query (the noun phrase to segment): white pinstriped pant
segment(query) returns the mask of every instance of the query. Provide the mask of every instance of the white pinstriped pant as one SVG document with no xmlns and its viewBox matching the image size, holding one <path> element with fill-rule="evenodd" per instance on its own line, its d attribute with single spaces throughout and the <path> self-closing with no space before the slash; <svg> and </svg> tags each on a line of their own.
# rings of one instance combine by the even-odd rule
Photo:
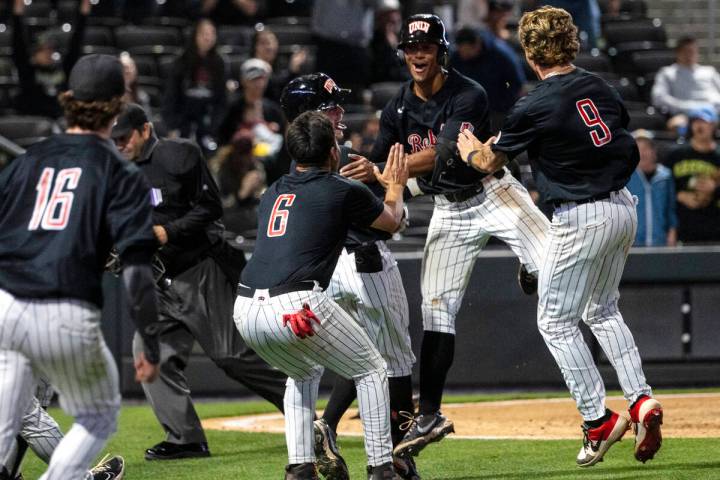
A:
<svg viewBox="0 0 720 480">
<path fill-rule="evenodd" d="M 75 418 L 75 423 L 54 451 L 47 470 L 40 480 L 78 480 L 86 478 L 90 463 L 102 449 L 106 441 L 115 430 L 120 400 L 117 368 L 100 332 L 100 311 L 94 306 L 82 301 L 67 299 L 37 300 L 19 299 L 0 289 L 0 451 L 8 453 L 20 429 L 23 415 L 30 405 L 36 380 L 39 375 L 46 377 L 58 391 L 60 404 L 64 411 Z"/>
<path fill-rule="evenodd" d="M 383 240 L 375 242 L 382 258 L 383 270 L 375 273 L 358 273 L 354 254 L 343 249 L 327 291 L 328 295 L 333 299 L 360 324 L 386 361 L 388 377 L 399 377 L 411 375 L 415 359 L 411 346 L 409 331 L 409 312 L 407 299 L 397 262 Z"/>
<path fill-rule="evenodd" d="M 558 365 L 581 414 L 586 421 L 598 419 L 605 414 L 605 389 L 604 384 L 578 326 L 581 319 L 589 326 L 615 370 L 626 399 L 631 402 L 643 394 L 651 394 L 642 369 L 640 356 L 632 335 L 618 308 L 619 293 L 618 288 L 628 253 L 636 235 L 637 219 L 634 200 L 627 189 L 623 188 L 608 199 L 584 204 L 567 203 L 555 209 L 539 279 L 538 327 Z"/>
<path fill-rule="evenodd" d="M 325 293 L 317 287 L 315 291 L 298 291 L 270 297 L 267 290 L 257 290 L 253 298 L 238 296 L 234 308 L 234 319 L 240 333 L 248 345 L 262 358 L 288 375 L 284 404 L 286 440 L 290 464 L 315 462 L 313 423 L 320 379 L 325 367 L 341 376 L 355 380 L 360 413 L 365 433 L 365 446 L 369 465 L 377 466 L 391 461 L 390 413 L 388 387 L 384 361 L 368 336 L 356 322 Z M 297 312 L 306 303 L 321 321 L 320 326 L 314 323 L 315 335 L 301 339 L 295 336 L 289 326 L 283 326 L 283 314 Z"/>
<path fill-rule="evenodd" d="M 540 266 L 549 222 L 534 204 L 526 189 L 505 168 L 505 175 L 499 179 L 491 175 L 483 179 L 483 192 L 463 202 L 451 202 L 441 195 L 434 196 L 435 207 L 429 227 L 423 255 L 421 288 L 423 297 L 422 310 L 424 330 L 444 333 L 455 334 L 455 318 L 459 309 L 477 257 L 492 235 L 505 242 L 519 258 L 529 272 L 536 273 Z"/>
</svg>

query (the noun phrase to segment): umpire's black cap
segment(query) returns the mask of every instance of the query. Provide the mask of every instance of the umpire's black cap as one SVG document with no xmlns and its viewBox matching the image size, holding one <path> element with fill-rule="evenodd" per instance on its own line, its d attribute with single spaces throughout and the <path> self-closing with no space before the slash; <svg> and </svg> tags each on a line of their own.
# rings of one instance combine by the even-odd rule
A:
<svg viewBox="0 0 720 480">
<path fill-rule="evenodd" d="M 302 113 L 312 110 L 322 110 L 339 106 L 344 102 L 351 90 L 338 87 L 334 80 L 324 73 L 314 73 L 305 75 L 292 80 L 286 85 L 281 94 L 280 102 L 288 121 L 292 121 Z"/>
<path fill-rule="evenodd" d="M 118 118 L 116 123 L 113 128 L 111 134 L 112 138 L 120 138 L 125 136 L 132 132 L 132 130 L 142 130 L 145 123 L 149 122 L 147 115 L 143 108 L 139 105 L 134 103 L 130 103 L 126 105 L 125 109 Z"/>
<path fill-rule="evenodd" d="M 447 52 L 449 45 L 446 35 L 445 27 L 442 21 L 437 15 L 431 14 L 417 14 L 411 16 L 405 20 L 401 30 L 398 48 L 402 50 L 408 45 L 414 43 L 430 43 L 439 45 L 441 51 Z"/>
<path fill-rule="evenodd" d="M 119 60 L 116 56 L 104 54 L 92 54 L 81 57 L 74 65 L 69 75 L 68 87 L 72 92 L 73 99 L 90 102 L 95 101 L 108 101 L 116 97 L 121 97 L 125 92 L 125 84 L 122 66 Z"/>
</svg>

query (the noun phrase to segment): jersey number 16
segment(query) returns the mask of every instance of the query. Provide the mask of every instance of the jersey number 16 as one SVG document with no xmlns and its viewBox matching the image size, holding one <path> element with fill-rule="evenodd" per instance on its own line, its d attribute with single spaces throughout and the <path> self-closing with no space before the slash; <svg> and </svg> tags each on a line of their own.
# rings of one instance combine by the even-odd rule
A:
<svg viewBox="0 0 720 480">
<path fill-rule="evenodd" d="M 27 229 L 33 231 L 39 228 L 46 230 L 63 230 L 67 225 L 74 198 L 72 190 L 76 189 L 82 172 L 82 168 L 70 168 L 60 170 L 56 177 L 54 168 L 44 168 L 36 187 L 37 194 L 33 213 Z"/>
<path fill-rule="evenodd" d="M 610 130 L 601 117 L 597 108 L 592 100 L 588 98 L 576 101 L 576 107 L 585 125 L 591 128 L 590 135 L 594 145 L 600 147 L 608 143 L 612 140 L 612 135 Z"/>
</svg>

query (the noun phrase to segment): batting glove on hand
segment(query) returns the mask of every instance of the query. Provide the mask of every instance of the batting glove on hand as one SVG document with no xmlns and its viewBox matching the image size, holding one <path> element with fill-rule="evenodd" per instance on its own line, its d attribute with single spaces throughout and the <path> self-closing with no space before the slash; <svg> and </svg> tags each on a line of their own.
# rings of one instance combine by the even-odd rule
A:
<svg viewBox="0 0 720 480">
<path fill-rule="evenodd" d="M 308 304 L 303 304 L 303 308 L 297 312 L 292 314 L 283 314 L 283 326 L 285 327 L 289 324 L 294 334 L 301 339 L 314 335 L 313 325 L 312 323 L 313 319 L 319 326 L 320 321 L 310 309 Z"/>
</svg>

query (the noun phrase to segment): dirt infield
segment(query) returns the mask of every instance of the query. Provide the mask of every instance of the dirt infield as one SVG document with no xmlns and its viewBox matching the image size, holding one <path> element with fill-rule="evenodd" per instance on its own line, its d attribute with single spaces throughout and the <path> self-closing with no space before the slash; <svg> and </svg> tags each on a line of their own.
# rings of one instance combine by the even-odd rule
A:
<svg viewBox="0 0 720 480">
<path fill-rule="evenodd" d="M 571 399 L 557 399 L 517 400 L 443 405 L 443 413 L 455 422 L 456 430 L 455 438 L 496 439 L 573 439 L 579 437 L 581 420 Z M 720 411 L 720 393 L 701 393 L 697 394 L 678 394 L 660 395 L 656 397 L 663 405 L 665 411 L 663 433 L 664 437 L 687 438 L 720 437 L 720 416 L 706 413 Z M 279 413 L 249 416 L 207 419 L 202 422 L 207 429 L 283 433 L 284 429 L 283 418 Z M 362 428 L 355 410 L 350 410 L 340 424 L 339 433 L 343 435 L 361 435 Z M 608 407 L 619 412 L 626 411 L 627 403 L 620 397 L 609 397 L 607 403 Z"/>
</svg>

